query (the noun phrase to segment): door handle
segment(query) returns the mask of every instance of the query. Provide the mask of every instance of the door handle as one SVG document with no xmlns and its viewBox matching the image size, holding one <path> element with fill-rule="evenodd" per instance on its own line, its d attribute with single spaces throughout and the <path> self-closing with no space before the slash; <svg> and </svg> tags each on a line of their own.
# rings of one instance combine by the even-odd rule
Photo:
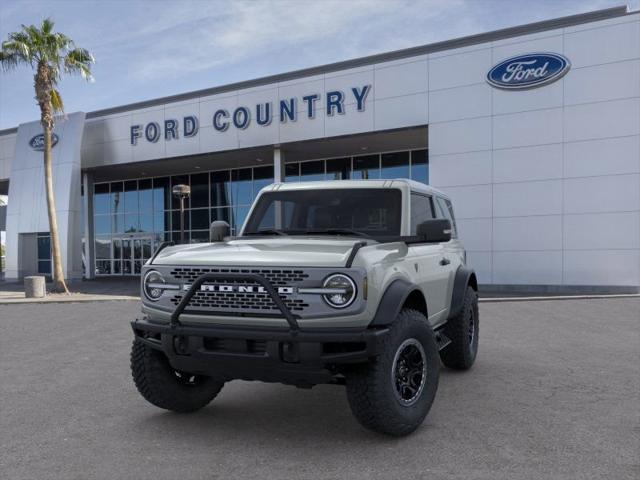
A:
<svg viewBox="0 0 640 480">
<path fill-rule="evenodd" d="M 450 264 L 451 263 L 449 259 L 445 257 L 441 259 L 439 263 L 441 266 L 445 266 Z"/>
</svg>

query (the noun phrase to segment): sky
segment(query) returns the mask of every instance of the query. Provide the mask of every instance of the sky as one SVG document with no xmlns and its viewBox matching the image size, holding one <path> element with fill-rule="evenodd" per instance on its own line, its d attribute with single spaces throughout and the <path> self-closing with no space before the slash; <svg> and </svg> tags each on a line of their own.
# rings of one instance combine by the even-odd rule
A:
<svg viewBox="0 0 640 480">
<path fill-rule="evenodd" d="M 93 71 L 95 82 L 88 83 L 77 77 L 65 78 L 60 86 L 66 112 L 91 111 L 260 77 L 410 47 L 542 20 L 625 4 L 625 0 L 258 0 L 254 1 L 184 0 L 137 1 L 133 0 L 51 0 L 47 1 L 1 0 L 0 5 L 0 40 L 6 40 L 8 33 L 19 29 L 21 24 L 36 24 L 49 15 L 55 22 L 57 30 L 73 38 L 77 45 L 91 51 L 96 59 Z M 16 127 L 20 123 L 39 119 L 39 113 L 33 97 L 33 73 L 24 67 L 12 72 L 0 72 L 0 129 Z M 640 0 L 630 0 L 630 9 L 640 9 Z"/>
</svg>

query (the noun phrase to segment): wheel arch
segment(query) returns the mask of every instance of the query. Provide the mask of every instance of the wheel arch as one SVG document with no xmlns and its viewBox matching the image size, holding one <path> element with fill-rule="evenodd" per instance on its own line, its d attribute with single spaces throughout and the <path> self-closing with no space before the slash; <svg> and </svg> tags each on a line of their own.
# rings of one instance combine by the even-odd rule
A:
<svg viewBox="0 0 640 480">
<path fill-rule="evenodd" d="M 419 311 L 428 318 L 428 312 L 426 300 L 424 295 L 418 286 L 403 279 L 395 279 L 387 288 L 382 297 L 375 315 L 369 326 L 385 326 L 391 324 L 403 308 L 411 308 Z"/>
<path fill-rule="evenodd" d="M 448 318 L 456 317 L 462 309 L 467 288 L 469 286 L 478 293 L 478 286 L 477 277 L 473 269 L 463 265 L 461 265 L 456 272 L 455 276 L 453 289 L 450 310 Z"/>
</svg>

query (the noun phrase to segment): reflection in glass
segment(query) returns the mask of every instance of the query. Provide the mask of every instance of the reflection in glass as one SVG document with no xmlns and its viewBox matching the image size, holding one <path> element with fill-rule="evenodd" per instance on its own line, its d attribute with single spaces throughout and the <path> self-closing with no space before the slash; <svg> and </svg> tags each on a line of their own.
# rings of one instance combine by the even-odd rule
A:
<svg viewBox="0 0 640 480">
<path fill-rule="evenodd" d="M 111 182 L 111 213 L 114 214 L 123 213 L 123 182 Z"/>
<path fill-rule="evenodd" d="M 410 178 L 409 157 L 409 152 L 405 151 L 406 152 L 398 152 L 382 154 L 381 159 L 381 164 L 382 168 L 381 173 L 381 178 L 385 179 L 406 178 Z"/>
<path fill-rule="evenodd" d="M 352 179 L 380 179 L 379 155 L 367 155 L 369 156 L 353 157 L 353 170 Z"/>
<path fill-rule="evenodd" d="M 154 225 L 153 231 L 157 232 L 162 232 L 170 229 L 170 216 L 169 212 L 164 212 L 160 213 L 154 213 L 153 219 Z"/>
<path fill-rule="evenodd" d="M 331 159 L 326 161 L 326 176 L 327 180 L 345 180 L 350 178 L 351 170 L 351 158 L 347 158 Z"/>
<path fill-rule="evenodd" d="M 215 207 L 218 206 L 228 206 L 230 203 L 230 171 L 220 171 L 218 172 L 211 172 L 210 176 L 211 180 L 211 206 Z"/>
<path fill-rule="evenodd" d="M 152 179 L 143 179 L 138 181 L 138 188 L 139 208 L 140 212 L 151 212 L 153 209 L 153 200 Z"/>
<path fill-rule="evenodd" d="M 300 164 L 301 174 L 301 181 L 315 181 L 324 180 L 324 165 L 326 163 L 322 160 L 319 161 L 303 162 Z"/>
<path fill-rule="evenodd" d="M 209 205 L 209 173 L 202 173 L 200 174 L 192 174 L 190 178 L 191 182 L 191 208 L 208 207 Z"/>
<path fill-rule="evenodd" d="M 110 237 L 95 237 L 95 255 L 97 259 L 107 259 L 111 258 L 111 241 Z"/>
<path fill-rule="evenodd" d="M 170 183 L 168 177 L 164 177 L 160 178 L 153 178 L 153 208 L 155 212 L 163 211 L 171 207 L 170 199 L 171 201 Z"/>
<path fill-rule="evenodd" d="M 138 212 L 139 208 L 138 194 L 137 187 L 137 181 L 135 180 L 124 182 L 124 212 Z"/>
<path fill-rule="evenodd" d="M 296 182 L 300 181 L 300 171 L 299 173 L 300 163 L 291 163 L 285 165 L 285 182 Z"/>
<path fill-rule="evenodd" d="M 172 230 L 176 232 L 180 232 L 181 228 L 180 217 L 180 210 L 175 211 L 171 212 L 172 220 L 172 226 L 173 224 Z M 184 230 L 186 231 L 190 229 L 189 222 L 189 211 L 184 211 Z"/>
<path fill-rule="evenodd" d="M 254 199 L 258 192 L 263 188 L 273 183 L 274 182 L 273 173 L 273 165 L 267 166 L 254 168 L 253 175 L 253 191 Z"/>
<path fill-rule="evenodd" d="M 49 260 L 39 260 L 38 263 L 38 273 L 43 274 L 50 274 L 51 272 L 51 261 Z"/>
<path fill-rule="evenodd" d="M 192 209 L 191 212 L 191 229 L 208 229 L 210 225 L 209 222 L 209 209 Z"/>
<path fill-rule="evenodd" d="M 153 232 L 153 225 L 154 217 L 152 213 L 141 213 L 139 219 L 140 231 L 147 232 Z"/>
<path fill-rule="evenodd" d="M 232 204 L 237 205 L 243 205 L 250 204 L 252 200 L 252 168 L 247 168 L 243 169 L 231 170 L 231 177 L 232 181 L 231 185 L 232 189 Z"/>
<path fill-rule="evenodd" d="M 51 259 L 51 244 L 49 235 L 38 235 L 37 240 L 37 249 L 38 259 L 44 260 Z"/>
<path fill-rule="evenodd" d="M 93 208 L 95 214 L 110 214 L 110 203 L 109 186 L 108 182 L 103 184 L 98 184 L 94 185 L 94 189 Z"/>
<path fill-rule="evenodd" d="M 429 183 L 428 153 L 428 150 L 416 150 L 411 152 L 411 179 L 427 184 Z"/>
<path fill-rule="evenodd" d="M 124 217 L 124 233 L 133 233 L 139 231 L 139 217 L 137 213 L 127 213 Z"/>
<path fill-rule="evenodd" d="M 224 221 L 231 224 L 230 212 L 230 208 L 211 208 L 211 222 L 216 221 Z"/>
</svg>

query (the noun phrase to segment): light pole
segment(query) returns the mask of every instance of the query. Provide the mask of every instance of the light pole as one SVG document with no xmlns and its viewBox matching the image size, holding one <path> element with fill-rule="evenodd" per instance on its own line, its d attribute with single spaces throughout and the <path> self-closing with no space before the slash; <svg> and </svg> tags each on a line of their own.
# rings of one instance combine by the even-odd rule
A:
<svg viewBox="0 0 640 480">
<path fill-rule="evenodd" d="M 188 185 L 181 184 L 173 186 L 172 190 L 173 196 L 180 199 L 180 243 L 184 244 L 184 209 L 184 204 L 185 200 L 190 196 L 190 188 Z"/>
</svg>

